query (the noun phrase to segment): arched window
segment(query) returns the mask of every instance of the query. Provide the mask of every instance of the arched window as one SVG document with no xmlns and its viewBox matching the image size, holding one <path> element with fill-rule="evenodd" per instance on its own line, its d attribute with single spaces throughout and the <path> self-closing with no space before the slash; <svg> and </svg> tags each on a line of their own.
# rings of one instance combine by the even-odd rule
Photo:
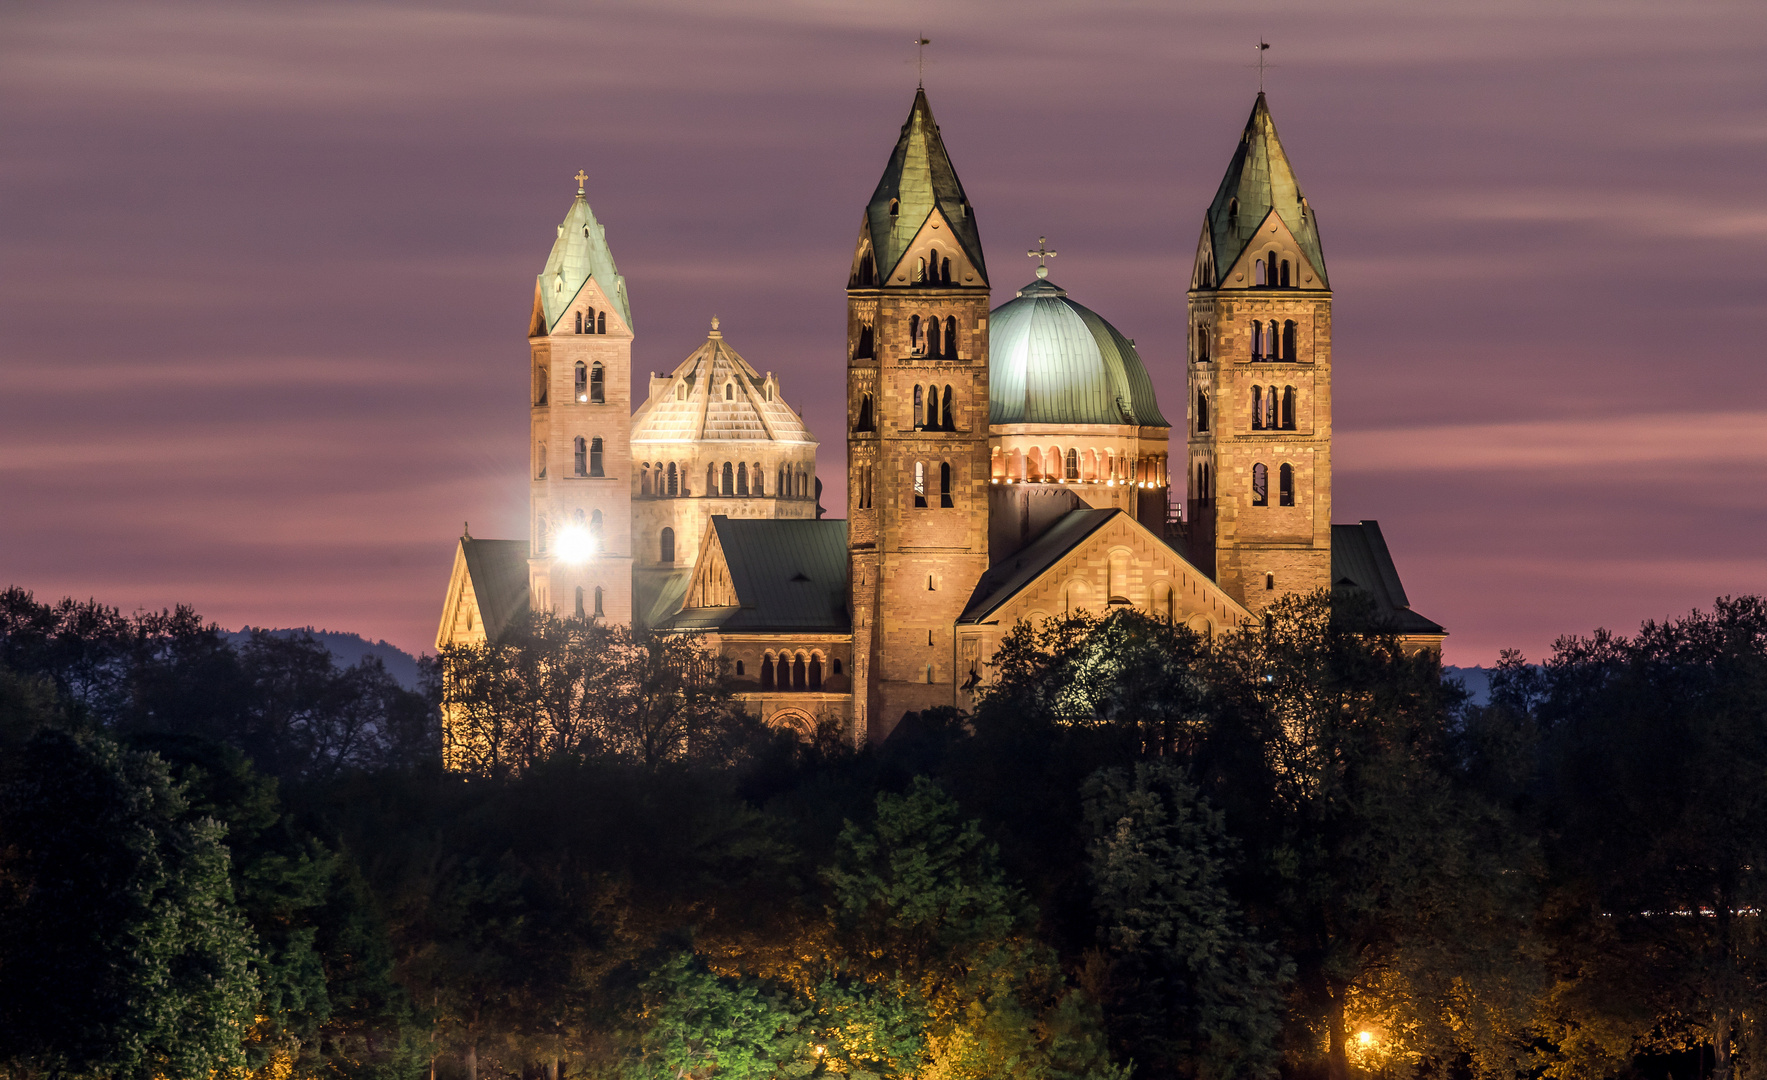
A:
<svg viewBox="0 0 1767 1080">
<path fill-rule="evenodd" d="M 736 466 L 736 494 L 742 496 L 748 495 L 748 471 L 746 462 L 739 462 Z"/>
<path fill-rule="evenodd" d="M 595 312 L 592 308 L 587 311 L 585 317 L 584 332 L 591 334 L 595 333 Z"/>
<path fill-rule="evenodd" d="M 927 265 L 925 257 L 918 257 L 916 263 L 915 277 L 914 280 L 918 283 L 925 283 L 927 280 Z"/>
<path fill-rule="evenodd" d="M 775 689 L 775 679 L 774 662 L 770 653 L 764 656 L 760 674 L 760 683 L 762 691 Z"/>
<path fill-rule="evenodd" d="M 1267 506 L 1267 491 L 1268 483 L 1267 468 L 1263 463 L 1258 463 L 1253 466 L 1252 475 L 1252 506 Z"/>
<path fill-rule="evenodd" d="M 838 658 L 831 658 L 831 674 L 837 676 L 843 673 L 842 661 Z"/>
<path fill-rule="evenodd" d="M 1266 573 L 1265 578 L 1265 589 L 1268 591 L 1274 591 L 1274 577 L 1273 573 Z"/>
<path fill-rule="evenodd" d="M 716 465 L 708 462 L 707 469 L 707 477 L 706 494 L 708 497 L 717 495 L 719 490 L 717 480 Z"/>
<path fill-rule="evenodd" d="M 1252 342 L 1251 347 L 1253 360 L 1262 359 L 1264 352 L 1263 323 L 1255 320 L 1252 325 Z"/>
<path fill-rule="evenodd" d="M 1266 394 L 1266 406 L 1265 429 L 1270 430 L 1277 430 L 1279 418 L 1278 413 L 1278 394 L 1276 386 L 1270 386 Z"/>
<path fill-rule="evenodd" d="M 927 508 L 925 469 L 925 463 L 917 461 L 914 465 L 913 482 L 913 505 L 917 508 Z"/>
<path fill-rule="evenodd" d="M 1279 506 L 1295 506 L 1294 495 L 1294 475 L 1292 465 L 1285 463 L 1279 467 Z"/>
<path fill-rule="evenodd" d="M 1210 358 L 1209 349 L 1210 345 L 1207 324 L 1199 323 L 1196 328 L 1196 358 L 1198 362 L 1207 362 Z"/>
<path fill-rule="evenodd" d="M 580 403 L 588 402 L 588 377 L 587 366 L 582 362 L 577 362 L 574 367 L 574 386 L 575 400 Z"/>
<path fill-rule="evenodd" d="M 1228 231 L 1236 234 L 1238 230 L 1238 221 L 1239 205 L 1236 198 L 1231 198 L 1228 207 Z"/>
<path fill-rule="evenodd" d="M 930 316 L 925 320 L 926 342 L 926 354 L 932 358 L 942 358 L 940 326 L 937 316 Z"/>
<path fill-rule="evenodd" d="M 602 587 L 598 586 L 594 588 L 593 599 L 593 615 L 598 618 L 604 617 L 604 596 Z"/>
<path fill-rule="evenodd" d="M 729 401 L 734 400 L 734 382 L 726 382 L 724 389 L 724 400 Z"/>
<path fill-rule="evenodd" d="M 798 653 L 792 663 L 792 679 L 791 686 L 793 690 L 806 690 L 807 676 L 807 666 L 804 654 Z"/>
<path fill-rule="evenodd" d="M 579 334 L 583 333 L 583 313 L 580 311 L 575 313 L 575 333 Z"/>
<path fill-rule="evenodd" d="M 911 315 L 909 322 L 911 350 L 911 354 L 917 355 L 921 352 L 920 337 L 920 315 Z"/>
<path fill-rule="evenodd" d="M 1281 426 L 1283 430 L 1296 430 L 1296 395 L 1294 387 L 1288 386 L 1283 388 L 1281 412 Z"/>
<path fill-rule="evenodd" d="M 740 676 L 745 674 L 745 663 L 742 659 L 735 660 L 735 674 Z"/>
<path fill-rule="evenodd" d="M 603 465 L 603 441 L 601 437 L 596 437 L 591 440 L 589 451 L 589 470 L 588 475 L 595 477 L 604 476 Z"/>
<path fill-rule="evenodd" d="M 1197 432 L 1209 432 L 1209 402 L 1207 393 L 1199 389 L 1197 396 L 1196 414 Z"/>
<path fill-rule="evenodd" d="M 604 334 L 607 332 L 606 327 L 606 312 L 602 311 L 597 314 L 596 319 L 596 334 Z M 597 592 L 599 596 L 599 587 Z M 599 615 L 599 607 L 597 612 Z"/>
<path fill-rule="evenodd" d="M 643 462 L 640 477 L 640 495 L 646 496 L 653 495 L 651 467 L 649 462 Z"/>
<path fill-rule="evenodd" d="M 855 428 L 856 432 L 869 432 L 875 429 L 872 416 L 873 400 L 871 394 L 862 394 L 858 414 L 858 418 Z"/>
<path fill-rule="evenodd" d="M 1282 288 L 1290 287 L 1290 262 L 1285 259 L 1280 262 L 1280 268 L 1279 283 Z"/>
<path fill-rule="evenodd" d="M 589 389 L 589 399 L 591 403 L 605 403 L 605 375 L 603 365 L 598 362 L 591 367 Z"/>
<path fill-rule="evenodd" d="M 1251 395 L 1251 430 L 1262 430 L 1264 413 L 1263 404 L 1263 387 L 1254 384 Z"/>
<path fill-rule="evenodd" d="M 951 282 L 951 269 L 949 257 L 941 259 L 940 280 L 943 284 Z"/>
<path fill-rule="evenodd" d="M 822 690 L 823 665 L 819 655 L 813 655 L 809 661 L 808 670 L 808 689 L 813 692 Z"/>
<path fill-rule="evenodd" d="M 952 473 L 951 466 L 948 462 L 940 465 L 940 499 L 942 508 L 953 508 L 952 489 Z"/>
<path fill-rule="evenodd" d="M 667 487 L 666 494 L 672 497 L 679 494 L 677 464 L 673 462 L 669 462 L 667 469 Z"/>
<path fill-rule="evenodd" d="M 947 316 L 945 323 L 945 342 L 944 355 L 949 359 L 958 359 L 957 340 L 957 329 L 955 316 Z"/>
<path fill-rule="evenodd" d="M 758 497 L 764 495 L 764 474 L 762 464 L 757 462 L 752 465 L 750 472 L 751 478 L 751 494 Z"/>
<path fill-rule="evenodd" d="M 889 214 L 893 217 L 897 216 L 899 211 L 899 203 L 897 199 L 891 199 L 889 205 Z"/>
<path fill-rule="evenodd" d="M 574 612 L 577 617 L 583 617 L 586 615 L 585 604 L 585 591 L 583 587 L 579 586 L 575 588 L 574 607 Z"/>
<path fill-rule="evenodd" d="M 928 386 L 928 398 L 925 425 L 928 430 L 939 430 L 940 407 L 939 402 L 940 396 L 938 386 Z"/>
<path fill-rule="evenodd" d="M 672 527 L 664 527 L 661 532 L 659 546 L 659 561 L 663 563 L 673 563 L 675 559 L 675 533 Z"/>
<path fill-rule="evenodd" d="M 1065 464 L 1065 478 L 1069 480 L 1079 480 L 1079 458 L 1077 449 L 1069 448 L 1066 453 Z"/>
<path fill-rule="evenodd" d="M 874 341 L 873 330 L 871 326 L 862 324 L 860 328 L 858 343 L 855 349 L 854 358 L 859 359 L 873 358 L 874 350 Z"/>
<path fill-rule="evenodd" d="M 584 437 L 579 436 L 574 439 L 574 474 L 579 477 L 588 475 L 587 450 L 587 443 Z"/>
<path fill-rule="evenodd" d="M 1268 325 L 1268 347 L 1269 359 L 1274 360 L 1286 359 L 1281 353 L 1278 322 L 1271 320 Z"/>
<path fill-rule="evenodd" d="M 1267 284 L 1266 277 L 1266 265 L 1264 260 L 1261 258 L 1254 261 L 1254 286 L 1264 286 Z"/>
<path fill-rule="evenodd" d="M 1282 345 L 1283 359 L 1294 362 L 1297 358 L 1297 325 L 1293 320 L 1284 321 L 1282 335 Z"/>
<path fill-rule="evenodd" d="M 924 402 L 924 390 L 922 386 L 916 385 L 913 391 L 913 420 L 916 426 L 923 426 L 922 422 Z"/>
<path fill-rule="evenodd" d="M 722 467 L 720 493 L 725 496 L 730 496 L 734 494 L 734 471 L 731 463 L 725 462 Z"/>
<path fill-rule="evenodd" d="M 536 448 L 536 457 L 537 465 L 536 478 L 545 480 L 547 473 L 547 448 L 545 442 L 539 442 Z"/>
<path fill-rule="evenodd" d="M 536 406 L 543 406 L 548 404 L 549 394 L 549 374 L 547 366 L 537 367 L 536 374 L 535 401 Z"/>
</svg>

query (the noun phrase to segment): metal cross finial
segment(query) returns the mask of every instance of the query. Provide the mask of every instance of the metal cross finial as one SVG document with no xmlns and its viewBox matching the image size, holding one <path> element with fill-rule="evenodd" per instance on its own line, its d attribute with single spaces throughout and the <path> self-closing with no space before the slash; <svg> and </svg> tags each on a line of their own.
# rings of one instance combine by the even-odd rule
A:
<svg viewBox="0 0 1767 1080">
<path fill-rule="evenodd" d="M 924 88 L 924 47 L 930 44 L 930 39 L 923 34 L 917 35 L 915 43 L 917 47 L 917 84 L 920 88 Z"/>
<path fill-rule="evenodd" d="M 1036 275 L 1038 279 L 1045 279 L 1049 273 L 1045 264 L 1046 259 L 1055 257 L 1058 253 L 1052 250 L 1048 250 L 1046 246 L 1046 237 L 1040 236 L 1038 249 L 1027 251 L 1027 256 L 1038 258 L 1038 264 Z"/>
<path fill-rule="evenodd" d="M 1258 52 L 1259 92 L 1263 94 L 1264 88 L 1264 74 L 1266 66 L 1264 53 L 1270 49 L 1270 44 L 1261 39 L 1259 41 Z"/>
<path fill-rule="evenodd" d="M 580 168 L 575 177 L 578 183 L 578 195 L 584 194 L 584 185 L 588 175 Z"/>
</svg>

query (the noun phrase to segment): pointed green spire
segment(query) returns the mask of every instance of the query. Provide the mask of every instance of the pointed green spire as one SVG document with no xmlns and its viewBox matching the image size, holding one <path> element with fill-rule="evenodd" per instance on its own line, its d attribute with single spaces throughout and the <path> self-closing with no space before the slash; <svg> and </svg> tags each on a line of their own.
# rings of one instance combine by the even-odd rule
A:
<svg viewBox="0 0 1767 1080">
<path fill-rule="evenodd" d="M 618 272 L 605 237 L 605 229 L 596 219 L 586 199 L 583 189 L 580 185 L 573 205 L 558 230 L 558 236 L 539 279 L 539 290 L 548 332 L 554 328 L 588 280 L 593 277 L 614 304 L 627 328 L 634 328 L 624 280 Z"/>
<path fill-rule="evenodd" d="M 985 265 L 972 210 L 944 146 L 923 87 L 917 92 L 907 121 L 866 211 L 880 281 L 887 281 L 936 207 L 942 212 L 959 244 L 975 267 L 982 284 L 987 284 Z"/>
<path fill-rule="evenodd" d="M 1277 135 L 1264 92 L 1260 91 L 1239 143 L 1207 214 L 1217 272 L 1224 273 L 1238 259 L 1259 226 L 1274 208 L 1312 264 L 1322 286 L 1330 288 L 1314 214 L 1303 194 Z"/>
</svg>

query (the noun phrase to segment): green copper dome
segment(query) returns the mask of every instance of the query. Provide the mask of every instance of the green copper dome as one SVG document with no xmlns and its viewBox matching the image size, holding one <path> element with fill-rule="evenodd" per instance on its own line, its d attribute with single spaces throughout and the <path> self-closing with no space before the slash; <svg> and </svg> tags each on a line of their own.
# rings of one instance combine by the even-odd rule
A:
<svg viewBox="0 0 1767 1080">
<path fill-rule="evenodd" d="M 1150 380 L 1133 344 L 1093 311 L 1068 299 L 1065 290 L 1041 278 L 1019 290 L 1016 297 L 991 312 L 989 331 L 990 424 L 1096 424 L 1170 427 L 1159 409 Z"/>
</svg>

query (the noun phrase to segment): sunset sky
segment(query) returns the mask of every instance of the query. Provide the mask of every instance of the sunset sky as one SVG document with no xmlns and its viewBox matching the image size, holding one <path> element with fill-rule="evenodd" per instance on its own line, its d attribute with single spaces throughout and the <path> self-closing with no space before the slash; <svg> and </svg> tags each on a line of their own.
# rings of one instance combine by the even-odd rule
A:
<svg viewBox="0 0 1767 1080">
<path fill-rule="evenodd" d="M 632 298 L 637 373 L 670 370 L 703 340 L 710 317 L 756 369 L 774 371 L 819 438 L 828 510 L 844 516 L 844 280 L 860 216 L 911 104 L 916 31 L 932 38 L 924 81 L 952 158 L 974 205 L 998 305 L 1033 276 L 1023 251 L 1049 236 L 1052 279 L 1137 341 L 1169 417 L 1184 415 L 1184 296 L 1201 221 L 1257 93 L 1256 41 L 1272 42 L 1265 82 L 1277 127 L 1318 220 L 1335 294 L 1335 521 L 1380 520 L 1416 609 L 1449 627 L 1448 662 L 1488 663 L 1506 646 L 1540 658 L 1555 637 L 1680 613 L 1722 594 L 1767 592 L 1767 3 L 1331 2 L 597 3 L 20 2 L 0 10 L 0 583 L 145 609 L 186 601 L 222 625 L 314 625 L 431 649 L 456 536 L 525 536 L 528 320 L 533 287 L 581 169 Z"/>
</svg>

